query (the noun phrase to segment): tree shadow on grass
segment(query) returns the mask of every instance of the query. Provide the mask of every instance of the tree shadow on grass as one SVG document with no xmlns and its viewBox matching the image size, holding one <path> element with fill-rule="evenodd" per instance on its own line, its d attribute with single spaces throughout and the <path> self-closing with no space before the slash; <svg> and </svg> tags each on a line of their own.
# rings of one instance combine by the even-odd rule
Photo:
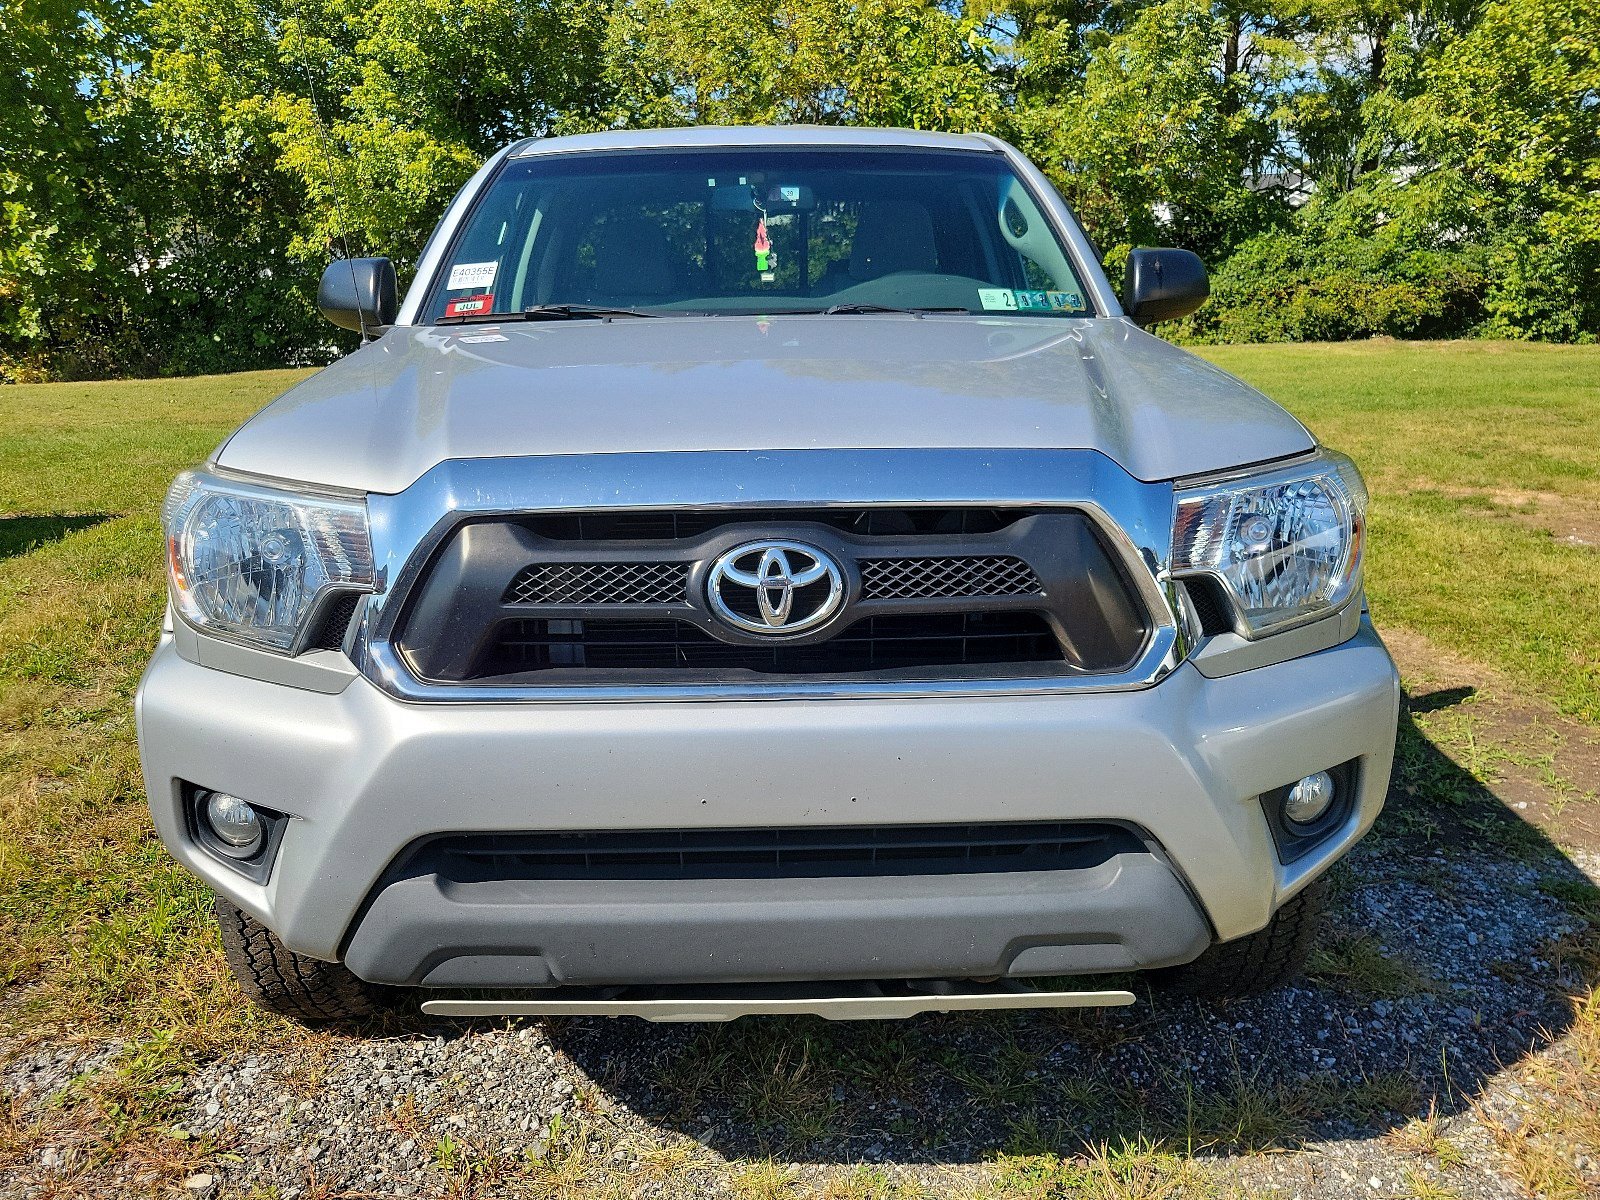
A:
<svg viewBox="0 0 1600 1200">
<path fill-rule="evenodd" d="M 746 1019 L 724 1025 L 646 1026 L 633 1020 L 549 1022 L 550 1038 L 612 1097 L 652 1122 L 697 1138 L 729 1158 L 774 1155 L 800 1162 L 973 1162 L 1003 1154 L 1076 1153 L 1086 1145 L 1156 1144 L 1178 1152 L 1263 1150 L 1329 1137 L 1377 1137 L 1429 1112 L 1450 1115 L 1469 1106 L 1493 1074 L 1561 1036 L 1573 1019 L 1566 996 L 1599 983 L 1600 938 L 1581 914 L 1600 912 L 1600 893 L 1540 830 L 1524 822 L 1428 739 L 1410 717 L 1461 702 L 1469 692 L 1456 689 L 1407 699 L 1387 810 L 1374 833 L 1334 871 L 1331 917 L 1308 981 L 1264 997 L 1212 1004 L 1175 999 L 1135 982 L 1140 1002 L 1127 1009 L 936 1015 L 903 1022 L 836 1024 L 814 1019 Z"/>
<path fill-rule="evenodd" d="M 90 513 L 67 515 L 24 515 L 0 517 L 0 560 L 25 554 L 80 530 L 92 527 L 113 518 L 116 514 L 108 513 Z"/>
</svg>

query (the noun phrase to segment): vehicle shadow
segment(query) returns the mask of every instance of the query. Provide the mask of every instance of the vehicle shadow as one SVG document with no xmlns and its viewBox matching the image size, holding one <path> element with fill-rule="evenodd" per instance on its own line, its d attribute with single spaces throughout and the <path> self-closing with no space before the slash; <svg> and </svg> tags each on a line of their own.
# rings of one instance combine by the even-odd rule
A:
<svg viewBox="0 0 1600 1200">
<path fill-rule="evenodd" d="M 793 1162 L 974 1162 L 1003 1153 L 1075 1153 L 1087 1145 L 1149 1143 L 1192 1152 L 1292 1147 L 1320 1137 L 1377 1137 L 1418 1116 L 1455 1114 L 1474 1101 L 1492 1075 L 1562 1035 L 1573 1019 L 1566 995 L 1595 987 L 1596 930 L 1577 914 L 1600 909 L 1600 891 L 1554 844 L 1427 738 L 1411 718 L 1461 702 L 1470 688 L 1407 697 L 1388 806 L 1375 831 L 1334 873 L 1330 919 L 1306 982 L 1263 997 L 1213 1004 L 1171 998 L 1135 981 L 1139 1002 L 1127 1009 L 929 1016 L 905 1022 L 836 1024 L 814 1019 L 746 1019 L 724 1025 L 646 1026 L 633 1020 L 547 1022 L 548 1037 L 613 1100 L 658 1126 L 686 1133 L 729 1158 L 774 1155 Z"/>
<path fill-rule="evenodd" d="M 95 526 L 114 517 L 111 512 L 67 515 L 24 515 L 0 517 L 0 560 L 21 555 L 63 538 L 74 532 Z"/>
</svg>

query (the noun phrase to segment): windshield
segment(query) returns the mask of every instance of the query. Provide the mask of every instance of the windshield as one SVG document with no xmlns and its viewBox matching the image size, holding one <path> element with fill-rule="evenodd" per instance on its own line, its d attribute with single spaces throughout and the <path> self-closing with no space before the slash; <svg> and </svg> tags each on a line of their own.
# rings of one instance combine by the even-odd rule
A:
<svg viewBox="0 0 1600 1200">
<path fill-rule="evenodd" d="M 484 192 L 457 237 L 423 311 L 427 323 L 519 315 L 569 316 L 599 308 L 613 314 L 759 314 L 896 309 L 1010 314 L 1055 319 L 1091 315 L 1084 288 L 1052 226 L 1001 155 L 974 151 L 759 147 L 735 150 L 577 152 L 510 159 Z"/>
</svg>

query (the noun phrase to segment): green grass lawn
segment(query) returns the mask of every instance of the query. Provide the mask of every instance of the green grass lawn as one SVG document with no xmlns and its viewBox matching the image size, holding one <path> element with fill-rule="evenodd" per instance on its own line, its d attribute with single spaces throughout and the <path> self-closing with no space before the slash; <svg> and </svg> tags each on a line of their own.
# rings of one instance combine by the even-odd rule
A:
<svg viewBox="0 0 1600 1200">
<path fill-rule="evenodd" d="M 124 1039 L 119 1059 L 66 1101 L 92 1115 L 107 1154 L 157 1125 L 185 1058 L 220 1048 L 247 1027 L 258 1045 L 292 1033 L 240 1006 L 220 962 L 202 888 L 165 858 L 143 810 L 131 711 L 133 689 L 156 636 L 164 601 L 157 510 L 172 475 L 205 457 L 240 420 L 304 373 L 268 372 L 212 378 L 0 387 L 0 996 L 0 1032 L 19 1037 L 44 1026 Z M 1594 518 L 1600 497 L 1600 350 L 1505 344 L 1368 344 L 1207 348 L 1204 354 L 1290 406 L 1326 442 L 1355 456 L 1373 488 L 1368 587 L 1380 627 L 1405 627 L 1502 673 L 1523 690 L 1584 721 L 1600 721 L 1600 625 L 1591 616 L 1600 588 L 1600 550 L 1549 533 Z M 0 1112 L 0 1171 L 10 1132 Z"/>
<path fill-rule="evenodd" d="M 1577 522 L 1600 532 L 1600 347 L 1560 347 L 1499 343 L 1366 343 L 1205 348 L 1205 356 L 1260 388 L 1291 409 L 1326 443 L 1355 457 L 1373 492 L 1367 577 L 1371 605 L 1379 625 L 1403 625 L 1466 657 L 1485 663 L 1580 719 L 1600 721 L 1600 627 L 1587 616 L 1600 592 L 1600 545 L 1563 541 L 1549 532 Z"/>
</svg>

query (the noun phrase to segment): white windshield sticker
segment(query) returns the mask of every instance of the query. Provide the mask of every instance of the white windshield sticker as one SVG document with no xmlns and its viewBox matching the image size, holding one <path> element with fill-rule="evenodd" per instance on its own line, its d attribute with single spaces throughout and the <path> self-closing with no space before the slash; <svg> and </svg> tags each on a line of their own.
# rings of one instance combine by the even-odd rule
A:
<svg viewBox="0 0 1600 1200">
<path fill-rule="evenodd" d="M 497 271 L 498 261 L 456 264 L 452 267 L 447 284 L 447 290 L 467 289 L 487 289 L 493 284 Z"/>
<path fill-rule="evenodd" d="M 980 288 L 979 293 L 980 302 L 985 310 L 1015 310 L 1018 306 L 1014 294 L 1010 289 Z"/>
</svg>

